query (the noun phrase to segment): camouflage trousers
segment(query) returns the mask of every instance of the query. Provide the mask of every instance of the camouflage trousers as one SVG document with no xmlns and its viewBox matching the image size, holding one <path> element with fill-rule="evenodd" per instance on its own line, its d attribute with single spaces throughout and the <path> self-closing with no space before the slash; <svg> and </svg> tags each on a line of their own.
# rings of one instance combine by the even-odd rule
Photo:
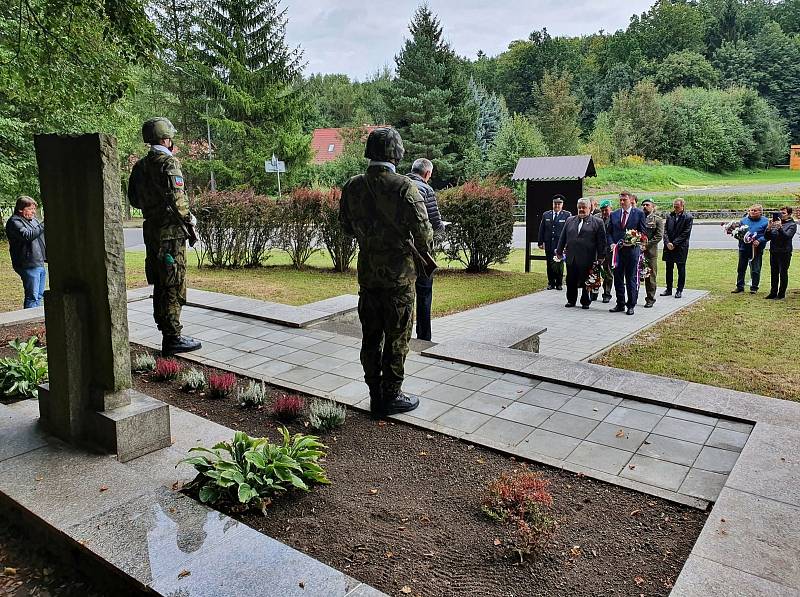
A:
<svg viewBox="0 0 800 597">
<path fill-rule="evenodd" d="M 409 348 L 409 342 L 412 330 L 415 295 L 414 284 L 394 288 L 376 289 L 361 289 L 359 295 L 358 312 L 362 328 L 362 343 L 360 355 L 366 383 L 372 389 L 381 388 L 384 396 L 390 396 L 400 390 L 404 377 L 404 364 Z"/>
<path fill-rule="evenodd" d="M 186 264 L 186 248 L 184 239 L 172 239 L 146 243 L 146 251 L 145 270 L 148 283 L 153 284 L 153 315 L 158 328 L 164 336 L 179 336 L 183 327 L 180 322 L 181 310 L 186 301 L 186 282 L 185 278 Z"/>
<path fill-rule="evenodd" d="M 658 257 L 657 248 L 655 251 L 649 250 L 644 255 L 644 264 L 650 267 L 651 271 L 649 276 L 645 279 L 646 298 L 646 302 L 652 303 L 656 302 L 657 281 Z"/>
</svg>

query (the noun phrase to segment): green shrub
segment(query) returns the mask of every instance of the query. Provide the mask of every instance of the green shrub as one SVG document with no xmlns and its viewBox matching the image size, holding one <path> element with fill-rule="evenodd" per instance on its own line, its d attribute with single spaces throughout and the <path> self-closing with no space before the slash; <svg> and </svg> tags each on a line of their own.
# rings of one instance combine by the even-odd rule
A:
<svg viewBox="0 0 800 597">
<path fill-rule="evenodd" d="M 357 250 L 357 243 L 355 238 L 344 233 L 339 218 L 339 211 L 341 192 L 339 188 L 333 188 L 320 197 L 320 208 L 319 227 L 321 239 L 330 255 L 335 271 L 343 272 L 349 269 Z"/>
<path fill-rule="evenodd" d="M 38 384 L 47 378 L 48 370 L 46 351 L 43 347 L 37 346 L 37 337 L 31 337 L 24 343 L 18 340 L 9 341 L 9 346 L 17 352 L 16 357 L 8 357 L 0 359 L 0 394 L 7 397 L 20 396 L 27 398 L 38 398 Z"/>
<path fill-rule="evenodd" d="M 254 407 L 258 407 L 264 404 L 266 396 L 266 387 L 263 381 L 259 382 L 253 381 L 251 380 L 245 388 L 239 388 L 237 395 L 238 401 L 241 406 L 250 408 Z"/>
<path fill-rule="evenodd" d="M 188 392 L 192 392 L 200 390 L 206 387 L 207 384 L 205 374 L 201 371 L 195 368 L 189 368 L 180 374 L 179 378 L 181 390 Z"/>
<path fill-rule="evenodd" d="M 132 370 L 135 372 L 146 372 L 153 371 L 156 366 L 156 359 L 150 353 L 137 353 L 132 360 Z"/>
<path fill-rule="evenodd" d="M 339 427 L 344 424 L 346 417 L 346 407 L 330 400 L 316 399 L 311 404 L 309 410 L 309 422 L 312 428 L 318 431 L 328 431 Z"/>
<path fill-rule="evenodd" d="M 317 246 L 319 237 L 319 225 L 323 193 L 319 190 L 304 188 L 299 188 L 294 190 L 288 198 L 278 202 L 278 222 L 280 227 L 277 236 L 277 245 L 288 253 L 295 268 L 300 269 L 313 254 L 318 250 Z"/>
<path fill-rule="evenodd" d="M 515 198 L 512 189 L 489 182 L 482 183 L 471 181 L 461 186 L 446 190 L 440 194 L 440 206 L 443 220 L 452 222 L 446 231 L 447 244 L 445 251 L 449 259 L 458 261 L 465 265 L 467 272 L 482 272 L 487 270 L 490 265 L 504 262 L 510 254 L 513 234 Z"/>
<path fill-rule="evenodd" d="M 190 452 L 198 455 L 188 457 L 180 462 L 193 465 L 199 474 L 190 486 L 199 489 L 199 499 L 205 503 L 216 503 L 257 505 L 265 512 L 270 496 L 278 492 L 284 492 L 293 487 L 307 492 L 311 483 L 330 483 L 318 461 L 326 456 L 325 447 L 316 437 L 300 434 L 290 437 L 288 430 L 283 426 L 280 430 L 282 438 L 279 444 L 270 443 L 267 438 L 253 438 L 242 432 L 236 432 L 232 442 L 221 442 L 209 449 L 202 447 L 191 448 Z"/>
</svg>

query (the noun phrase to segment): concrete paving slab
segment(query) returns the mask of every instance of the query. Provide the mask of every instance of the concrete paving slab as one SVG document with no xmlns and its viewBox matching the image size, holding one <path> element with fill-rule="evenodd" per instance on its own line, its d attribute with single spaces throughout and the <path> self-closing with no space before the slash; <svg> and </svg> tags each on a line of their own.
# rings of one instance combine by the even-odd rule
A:
<svg viewBox="0 0 800 597">
<path fill-rule="evenodd" d="M 587 437 L 587 441 L 605 445 L 635 453 L 642 444 L 647 436 L 646 432 L 623 427 L 608 423 L 601 422 Z"/>
<path fill-rule="evenodd" d="M 476 393 L 470 390 L 446 384 L 440 384 L 430 389 L 425 391 L 422 395 L 429 397 L 437 401 L 453 405 L 460 405 L 467 399 Z M 472 410 L 477 410 L 480 412 L 486 412 L 478 408 L 473 408 L 469 406 L 464 406 L 464 408 L 468 408 Z"/>
<path fill-rule="evenodd" d="M 626 428 L 649 432 L 656 426 L 661 419 L 661 415 L 651 413 L 622 406 L 618 406 L 608 414 L 604 420 L 605 422 Z"/>
<path fill-rule="evenodd" d="M 630 460 L 632 456 L 630 452 L 586 441 L 584 441 L 565 459 L 575 464 L 579 465 L 611 474 L 618 475 L 623 468 Z"/>
<path fill-rule="evenodd" d="M 512 446 L 516 445 L 531 433 L 534 427 L 524 424 L 503 420 L 496 418 L 491 418 L 472 433 L 464 437 L 465 441 L 475 438 L 485 438 Z"/>
<path fill-rule="evenodd" d="M 540 426 L 542 429 L 570 437 L 581 439 L 585 439 L 598 425 L 600 421 L 562 412 L 556 411 L 543 423 Z"/>
<path fill-rule="evenodd" d="M 408 414 L 408 416 L 425 421 L 433 421 L 451 409 L 452 405 L 424 397 L 420 399 L 420 404 L 418 408 Z"/>
<path fill-rule="evenodd" d="M 459 407 L 494 416 L 513 404 L 514 402 L 505 398 L 481 392 L 472 392 L 469 397 L 458 403 Z M 469 390 L 465 390 L 458 388 L 461 392 L 469 392 Z M 434 392 L 438 396 L 441 392 Z"/>
<path fill-rule="evenodd" d="M 654 434 L 650 434 L 637 452 L 642 455 L 683 465 L 690 466 L 693 464 L 703 447 L 703 445 L 674 438 L 666 437 Z"/>
<path fill-rule="evenodd" d="M 572 398 L 569 395 L 550 391 L 537 386 L 519 397 L 518 401 L 527 404 L 553 410 L 558 410 Z"/>
<path fill-rule="evenodd" d="M 532 453 L 541 454 L 558 459 L 564 459 L 581 443 L 580 439 L 569 437 L 561 434 L 548 431 L 542 428 L 536 429 L 517 446 L 523 456 Z"/>
<path fill-rule="evenodd" d="M 713 430 L 713 427 L 706 425 L 669 417 L 664 417 L 656 426 L 653 430 L 654 434 L 666 436 L 702 444 L 708 439 Z"/>
<path fill-rule="evenodd" d="M 750 433 L 742 433 L 724 428 L 716 427 L 705 444 L 713 447 L 740 452 L 750 437 Z"/>
<path fill-rule="evenodd" d="M 511 421 L 524 424 L 533 427 L 540 425 L 552 415 L 555 411 L 521 403 L 514 403 L 502 410 L 496 416 L 507 421 Z"/>
<path fill-rule="evenodd" d="M 742 571 L 734 567 L 722 565 L 716 562 L 692 554 L 685 564 L 671 592 L 669 597 L 696 597 L 700 596 L 731 597 L 760 597 L 797 596 L 797 592 L 791 588 Z"/>
<path fill-rule="evenodd" d="M 621 476 L 674 491 L 679 489 L 689 471 L 689 467 L 676 464 L 639 455 L 635 455 L 621 472 Z"/>
<path fill-rule="evenodd" d="M 727 473 L 731 471 L 740 453 L 712 447 L 704 446 L 694 463 L 694 467 L 712 472 L 723 473 Z"/>
<path fill-rule="evenodd" d="M 728 475 L 691 468 L 679 489 L 680 493 L 711 501 L 715 501 L 717 497 L 725 485 Z"/>
<path fill-rule="evenodd" d="M 435 422 L 441 425 L 467 433 L 473 433 L 482 425 L 489 421 L 491 416 L 458 407 L 452 407 L 447 411 L 436 419 Z"/>
<path fill-rule="evenodd" d="M 559 410 L 563 412 L 600 421 L 606 418 L 614 408 L 614 406 L 592 400 L 582 398 L 575 396 L 563 406 Z"/>
</svg>

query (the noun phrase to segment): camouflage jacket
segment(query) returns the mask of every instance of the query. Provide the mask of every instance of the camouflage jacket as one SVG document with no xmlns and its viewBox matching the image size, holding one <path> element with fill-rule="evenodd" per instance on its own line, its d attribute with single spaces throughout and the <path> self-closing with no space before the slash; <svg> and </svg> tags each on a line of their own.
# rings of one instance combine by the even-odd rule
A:
<svg viewBox="0 0 800 597">
<path fill-rule="evenodd" d="M 344 231 L 357 239 L 359 247 L 358 264 L 358 281 L 362 288 L 391 288 L 414 284 L 417 275 L 410 249 L 405 242 L 412 238 L 419 251 L 429 251 L 433 235 L 424 202 L 415 184 L 407 177 L 393 173 L 388 167 L 372 165 L 368 168 L 366 174 L 353 177 L 343 187 L 340 208 L 340 220 Z"/>
<path fill-rule="evenodd" d="M 188 201 L 184 189 L 184 180 L 179 161 L 175 156 L 151 149 L 148 154 L 137 162 L 133 168 L 129 181 L 128 196 L 131 205 L 142 210 L 145 221 L 144 231 L 146 243 L 149 239 L 155 242 L 176 239 L 186 239 L 186 234 L 178 222 L 176 216 L 185 221 L 190 217 Z M 167 209 L 168 204 L 173 206 L 174 214 Z"/>
<path fill-rule="evenodd" d="M 654 212 L 646 216 L 645 226 L 647 230 L 648 241 L 646 249 L 648 254 L 656 255 L 658 246 L 664 235 L 664 229 L 665 223 L 664 219 L 661 215 Z"/>
</svg>

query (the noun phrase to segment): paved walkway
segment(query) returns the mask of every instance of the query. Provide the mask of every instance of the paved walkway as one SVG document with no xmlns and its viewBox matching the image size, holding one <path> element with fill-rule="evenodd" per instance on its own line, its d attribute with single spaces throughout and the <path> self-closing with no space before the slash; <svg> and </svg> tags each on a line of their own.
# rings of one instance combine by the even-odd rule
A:
<svg viewBox="0 0 800 597">
<path fill-rule="evenodd" d="M 438 343 L 464 336 L 478 342 L 481 330 L 513 323 L 546 327 L 547 331 L 540 337 L 540 354 L 577 361 L 586 360 L 707 295 L 707 291 L 685 290 L 681 299 L 670 297 L 658 297 L 654 307 L 649 309 L 643 308 L 644 292 L 640 294 L 640 303 L 632 317 L 622 313 L 610 313 L 609 309 L 615 303 L 605 304 L 598 301 L 592 304 L 589 310 L 563 307 L 566 301 L 564 291 L 551 290 L 539 292 L 436 319 L 432 323 L 433 340 Z"/>
<path fill-rule="evenodd" d="M 412 352 L 408 358 L 404 389 L 422 396 L 421 408 L 402 418 L 415 424 L 535 460 L 581 472 L 648 493 L 697 506 L 715 500 L 750 433 L 751 425 L 573 387 L 427 357 Z M 315 328 L 293 328 L 195 307 L 186 307 L 183 318 L 186 332 L 204 341 L 203 349 L 190 355 L 207 363 L 362 408 L 368 408 L 367 391 L 359 358 L 360 339 Z M 540 300 L 552 301 L 557 292 L 545 292 L 463 314 L 464 320 L 496 325 L 516 309 L 531 313 L 542 312 Z M 130 340 L 157 348 L 161 337 L 153 325 L 149 300 L 129 304 Z M 597 310 L 596 316 L 613 324 L 636 318 Z"/>
</svg>

